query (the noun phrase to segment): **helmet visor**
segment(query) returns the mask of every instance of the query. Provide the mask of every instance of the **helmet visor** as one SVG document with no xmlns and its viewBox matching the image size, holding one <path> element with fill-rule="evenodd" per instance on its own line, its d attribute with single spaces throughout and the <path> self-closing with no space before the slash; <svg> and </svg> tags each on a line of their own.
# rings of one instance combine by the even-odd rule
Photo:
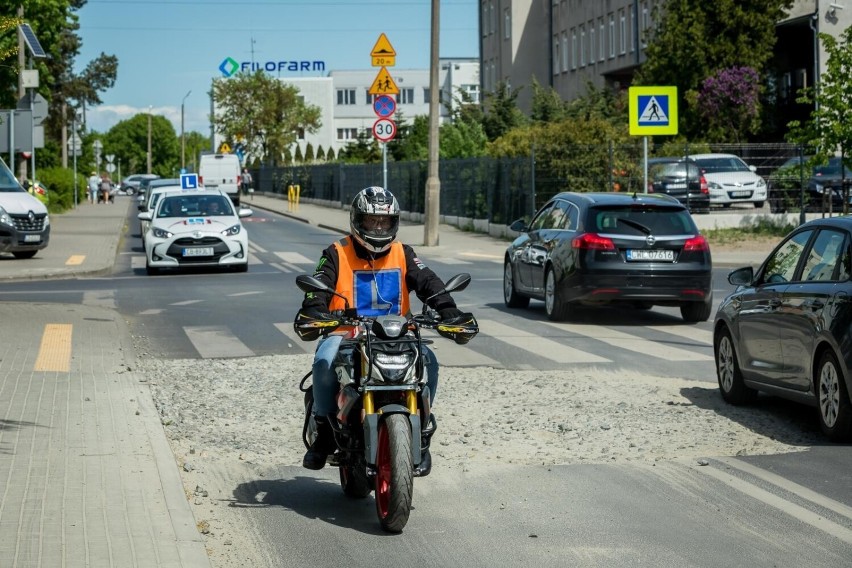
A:
<svg viewBox="0 0 852 568">
<path fill-rule="evenodd" d="M 358 213 L 355 217 L 354 223 L 357 229 L 364 237 L 381 238 L 394 238 L 398 230 L 399 220 L 398 215 L 382 215 Z"/>
</svg>

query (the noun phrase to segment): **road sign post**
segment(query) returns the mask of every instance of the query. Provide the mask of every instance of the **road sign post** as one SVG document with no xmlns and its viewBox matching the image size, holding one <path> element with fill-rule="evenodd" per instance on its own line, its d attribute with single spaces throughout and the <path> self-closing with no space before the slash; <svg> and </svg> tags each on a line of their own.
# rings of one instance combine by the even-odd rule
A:
<svg viewBox="0 0 852 568">
<path fill-rule="evenodd" d="M 396 52 L 385 34 L 381 33 L 371 52 L 371 65 L 381 68 L 368 91 L 369 95 L 374 95 L 373 110 L 379 118 L 373 125 L 373 136 L 382 142 L 383 160 L 383 187 L 387 190 L 387 147 L 386 143 L 394 138 L 396 134 L 396 125 L 389 117 L 393 115 L 396 109 L 396 100 L 389 95 L 399 95 L 399 89 L 387 69 L 395 65 Z"/>
<path fill-rule="evenodd" d="M 644 87 L 629 87 L 629 134 L 634 135 L 643 135 L 644 158 L 643 171 L 643 187 L 646 194 L 648 185 L 648 135 L 677 135 L 678 129 L 677 86 L 644 86 Z"/>
</svg>

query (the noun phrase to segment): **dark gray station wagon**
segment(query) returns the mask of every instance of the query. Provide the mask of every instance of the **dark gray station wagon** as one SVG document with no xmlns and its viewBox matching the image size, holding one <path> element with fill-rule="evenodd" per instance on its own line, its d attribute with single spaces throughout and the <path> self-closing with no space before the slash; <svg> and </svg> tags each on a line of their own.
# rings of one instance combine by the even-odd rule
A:
<svg viewBox="0 0 852 568">
<path fill-rule="evenodd" d="M 707 321 L 712 311 L 712 266 L 710 248 L 684 205 L 669 195 L 616 193 L 581 193 L 567 192 L 556 195 L 539 210 L 528 224 L 521 220 L 515 221 L 510 228 L 521 233 L 506 250 L 503 283 L 505 305 L 510 308 L 526 308 L 531 299 L 544 300 L 547 317 L 553 321 L 568 318 L 575 306 L 617 304 L 643 309 L 658 305 L 679 307 L 684 320 L 691 322 Z"/>
</svg>

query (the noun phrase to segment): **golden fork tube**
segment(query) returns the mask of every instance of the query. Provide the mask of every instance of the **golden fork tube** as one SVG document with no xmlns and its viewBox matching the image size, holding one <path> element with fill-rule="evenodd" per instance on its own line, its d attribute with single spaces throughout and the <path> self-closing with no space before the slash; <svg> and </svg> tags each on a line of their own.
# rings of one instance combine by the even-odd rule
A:
<svg viewBox="0 0 852 568">
<path fill-rule="evenodd" d="M 413 389 L 406 392 L 406 402 L 408 409 L 409 413 L 413 415 L 417 413 L 417 402 L 416 393 Z"/>
<path fill-rule="evenodd" d="M 375 412 L 374 408 L 373 393 L 370 391 L 368 391 L 363 393 L 363 399 L 362 403 L 365 414 L 372 414 Z"/>
</svg>

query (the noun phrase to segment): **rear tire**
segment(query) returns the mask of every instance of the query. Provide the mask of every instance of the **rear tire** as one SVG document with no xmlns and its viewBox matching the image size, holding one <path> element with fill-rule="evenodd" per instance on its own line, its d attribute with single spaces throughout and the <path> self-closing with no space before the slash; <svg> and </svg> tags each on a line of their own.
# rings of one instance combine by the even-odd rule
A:
<svg viewBox="0 0 852 568">
<path fill-rule="evenodd" d="M 37 251 L 33 250 L 28 251 L 22 251 L 12 252 L 13 256 L 17 259 L 28 259 L 32 258 L 36 255 Z"/>
<path fill-rule="evenodd" d="M 530 299 L 517 293 L 514 288 L 513 267 L 510 261 L 506 261 L 504 265 L 503 290 L 504 300 L 505 305 L 509 308 L 524 308 L 528 307 Z"/>
<path fill-rule="evenodd" d="M 754 202 L 754 207 L 757 209 L 763 208 L 764 204 L 763 200 L 759 202 Z"/>
<path fill-rule="evenodd" d="M 680 309 L 682 317 L 686 323 L 695 323 L 707 321 L 710 317 L 712 310 L 713 300 L 712 293 L 705 302 L 692 302 L 682 305 Z"/>
<path fill-rule="evenodd" d="M 554 269 L 549 268 L 545 276 L 545 309 L 547 317 L 552 321 L 561 321 L 567 318 L 571 310 L 570 304 L 561 300 L 558 286 L 556 285 Z"/>
<path fill-rule="evenodd" d="M 410 513 L 413 494 L 413 462 L 411 450 L 411 433 L 409 420 L 404 414 L 392 414 L 384 419 L 379 425 L 377 455 L 376 460 L 375 497 L 377 514 L 383 530 L 395 533 L 401 532 L 407 523 Z"/>
<path fill-rule="evenodd" d="M 831 442 L 842 442 L 847 441 L 852 433 L 852 406 L 842 373 L 836 357 L 831 351 L 826 351 L 821 357 L 817 372 L 816 381 L 820 427 Z"/>
<path fill-rule="evenodd" d="M 714 353 L 716 361 L 717 378 L 721 395 L 726 402 L 735 405 L 745 404 L 755 401 L 757 397 L 757 391 L 745 385 L 738 362 L 731 335 L 728 329 L 724 329 L 717 335 L 714 346 Z"/>
</svg>

